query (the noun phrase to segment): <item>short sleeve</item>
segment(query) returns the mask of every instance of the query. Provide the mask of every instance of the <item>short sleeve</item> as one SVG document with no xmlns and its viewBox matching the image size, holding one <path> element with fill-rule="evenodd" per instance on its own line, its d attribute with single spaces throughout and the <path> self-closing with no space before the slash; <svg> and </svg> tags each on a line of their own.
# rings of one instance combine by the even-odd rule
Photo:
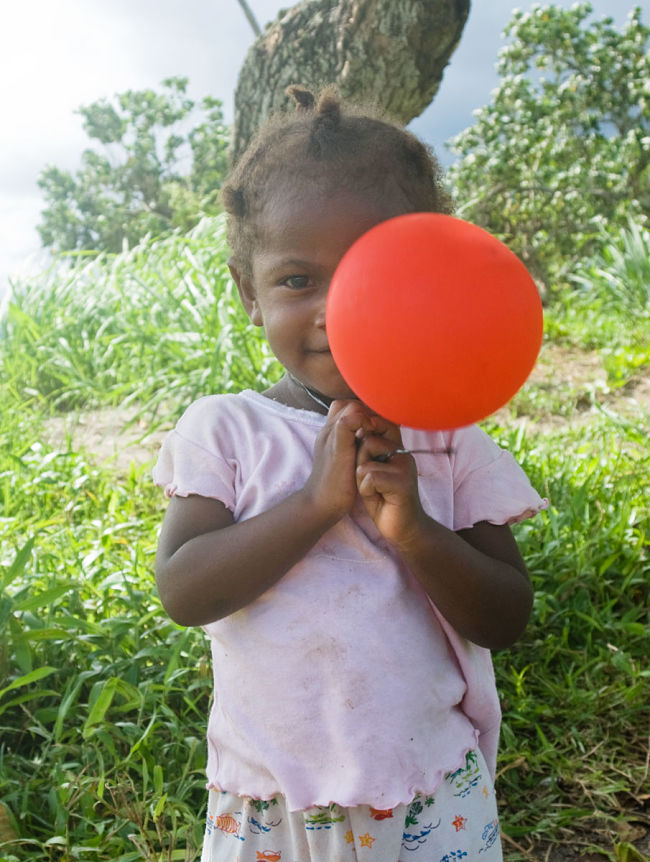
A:
<svg viewBox="0 0 650 862">
<path fill-rule="evenodd" d="M 547 507 L 548 502 L 535 491 L 525 473 L 510 453 L 502 449 L 484 432 L 475 426 L 458 430 L 452 437 L 454 496 L 454 530 L 468 529 L 483 520 L 497 525 L 517 523 L 536 514 Z"/>
<path fill-rule="evenodd" d="M 175 428 L 165 438 L 153 471 L 154 483 L 163 488 L 166 497 L 178 496 L 185 497 L 193 494 L 219 500 L 233 512 L 235 505 L 235 465 L 218 452 L 213 433 L 208 433 L 200 421 L 205 410 L 198 402 L 188 409 Z"/>
</svg>

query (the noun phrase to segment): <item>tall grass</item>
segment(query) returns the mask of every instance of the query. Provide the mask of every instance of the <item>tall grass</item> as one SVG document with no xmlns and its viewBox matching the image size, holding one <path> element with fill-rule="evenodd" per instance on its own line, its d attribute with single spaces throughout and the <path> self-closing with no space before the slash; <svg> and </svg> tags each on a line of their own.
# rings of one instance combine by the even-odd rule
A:
<svg viewBox="0 0 650 862">
<path fill-rule="evenodd" d="M 594 308 L 610 304 L 625 314 L 650 316 L 650 231 L 639 222 L 629 219 L 627 228 L 619 229 L 612 235 L 602 227 L 602 241 L 599 252 L 583 264 L 573 276 L 571 280 L 583 290 L 575 296 L 577 302 Z"/>
<path fill-rule="evenodd" d="M 8 386 L 18 398 L 32 398 L 44 406 L 61 411 L 101 404 L 137 403 L 143 410 L 152 411 L 164 401 L 173 404 L 187 403 L 201 393 L 258 385 L 279 372 L 259 330 L 248 321 L 228 272 L 223 219 L 205 219 L 190 233 L 147 242 L 122 255 L 60 258 L 41 279 L 14 284 L 6 318 L 0 322 L 0 339 L 14 348 L 3 356 L 3 369 Z"/>
<path fill-rule="evenodd" d="M 119 482 L 109 469 L 96 466 L 82 453 L 70 449 L 56 450 L 40 442 L 29 426 L 14 438 L 18 455 L 3 465 L 2 573 L 0 683 L 0 797 L 8 815 L 3 858 L 35 859 L 184 859 L 199 843 L 204 761 L 203 736 L 209 697 L 208 667 L 204 643 L 194 630 L 183 630 L 166 620 L 152 589 L 151 568 L 155 534 L 161 511 L 160 500 L 144 469 L 134 467 Z"/>
<path fill-rule="evenodd" d="M 610 382 L 614 386 L 623 386 L 636 370 L 650 364 L 650 232 L 644 224 L 630 219 L 627 227 L 610 230 L 603 227 L 599 251 L 579 266 L 570 279 L 573 289 L 566 291 L 558 300 L 556 307 L 550 310 L 547 327 L 554 338 L 566 340 L 588 349 L 598 349 Z"/>
<path fill-rule="evenodd" d="M 205 222 L 189 237 L 146 243 L 124 256 L 63 265 L 38 282 L 17 286 L 0 343 L 2 409 L 0 415 L 0 854 L 1 862 L 115 862 L 196 860 L 201 839 L 204 804 L 205 730 L 212 686 L 206 642 L 201 632 L 179 628 L 167 619 L 154 590 L 152 571 L 157 531 L 164 505 L 144 462 L 118 469 L 68 438 L 62 445 L 47 439 L 47 421 L 52 411 L 129 402 L 151 419 L 162 411 L 174 416 L 196 395 L 264 384 L 278 372 L 257 332 L 240 314 L 227 274 L 221 222 Z M 530 568 L 535 590 L 534 618 L 520 643 L 494 657 L 505 712 L 498 781 L 508 861 L 544 858 L 529 849 L 550 842 L 597 850 L 605 859 L 632 859 L 632 840 L 647 822 L 648 762 L 650 524 L 646 482 L 650 465 L 646 425 L 601 412 L 586 423 L 542 434 L 520 423 L 489 424 L 494 437 L 516 455 L 551 504 L 547 512 L 517 528 L 517 536 Z M 580 340 L 579 318 L 564 315 L 559 338 Z M 620 345 L 636 342 L 637 317 L 618 336 Z M 605 305 L 600 313 L 605 327 L 614 315 Z"/>
</svg>

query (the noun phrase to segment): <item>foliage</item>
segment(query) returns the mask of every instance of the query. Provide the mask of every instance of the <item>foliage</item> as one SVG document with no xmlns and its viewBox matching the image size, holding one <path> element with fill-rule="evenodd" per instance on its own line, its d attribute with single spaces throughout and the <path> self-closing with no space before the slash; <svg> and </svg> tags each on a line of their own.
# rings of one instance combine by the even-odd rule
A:
<svg viewBox="0 0 650 862">
<path fill-rule="evenodd" d="M 546 329 L 556 341 L 599 352 L 609 387 L 623 387 L 639 369 L 650 365 L 650 231 L 630 219 L 626 228 L 600 228 L 599 250 L 580 264 L 568 278 L 577 289 L 558 292 L 554 305 L 546 311 Z"/>
<path fill-rule="evenodd" d="M 650 319 L 650 231 L 630 219 L 627 228 L 616 231 L 601 229 L 603 240 L 599 252 L 585 262 L 572 274 L 571 279 L 582 288 L 582 294 L 575 300 L 584 306 L 597 306 L 602 310 L 604 306 L 609 306 L 624 315 L 639 315 Z"/>
<path fill-rule="evenodd" d="M 53 409 L 132 402 L 146 414 L 167 411 L 168 424 L 190 399 L 210 391 L 263 385 L 277 373 L 255 330 L 240 313 L 226 269 L 222 222 L 204 220 L 189 236 L 147 241 L 124 256 L 69 259 L 49 272 L 41 283 L 18 285 L 0 335 L 0 499 L 0 860 L 51 862 L 165 862 L 198 859 L 204 808 L 205 727 L 210 695 L 209 659 L 203 634 L 175 626 L 166 617 L 153 588 L 153 555 L 164 502 L 150 480 L 149 463 L 103 462 L 70 435 L 57 444 L 51 430 Z M 534 618 L 520 643 L 494 658 L 505 713 L 498 779 L 504 830 L 520 847 L 542 840 L 570 839 L 624 859 L 647 789 L 647 733 L 644 724 L 650 690 L 647 654 L 650 516 L 647 505 L 647 426 L 602 410 L 588 422 L 542 434 L 522 424 L 527 395 L 523 392 L 513 415 L 489 426 L 496 439 L 513 452 L 551 503 L 546 512 L 516 529 L 535 587 Z M 599 307 L 598 318 L 605 329 L 618 330 L 621 351 L 638 340 L 637 319 L 606 302 Z M 550 338 L 581 343 L 583 320 L 572 305 L 572 314 L 560 306 L 551 319 Z M 546 394 L 548 413 L 556 403 Z"/>
<path fill-rule="evenodd" d="M 158 236 L 174 228 L 186 230 L 198 222 L 203 213 L 213 214 L 219 211 L 217 195 L 225 172 L 228 131 L 223 122 L 221 102 L 208 96 L 198 104 L 186 96 L 187 78 L 173 77 L 163 81 L 163 91 L 158 93 L 152 90 L 128 91 L 117 95 L 113 101 L 102 99 L 79 109 L 87 136 L 103 145 L 103 150 L 86 149 L 82 155 L 82 165 L 75 175 L 51 165 L 43 169 L 38 183 L 44 193 L 46 205 L 39 231 L 43 244 L 57 251 L 88 249 L 116 252 L 135 244 L 146 235 Z"/>
<path fill-rule="evenodd" d="M 650 691 L 650 678 L 643 658 L 647 645 L 650 562 L 647 545 L 650 517 L 644 499 L 644 480 L 635 478 L 648 469 L 650 458 L 643 430 L 608 418 L 573 431 L 564 429 L 554 435 L 526 437 L 522 430 L 492 428 L 493 436 L 523 463 L 532 480 L 550 499 L 549 509 L 542 517 L 521 525 L 516 534 L 535 587 L 534 619 L 520 642 L 507 654 L 495 657 L 504 715 L 500 764 L 504 828 L 509 837 L 535 836 L 539 841 L 549 829 L 556 839 L 568 832 L 589 838 L 595 848 L 613 826 L 625 798 L 639 799 L 648 774 L 638 754 L 647 747 L 642 718 Z"/>
<path fill-rule="evenodd" d="M 204 645 L 195 631 L 182 631 L 165 618 L 151 589 L 151 560 L 161 501 L 140 468 L 116 480 L 110 469 L 99 469 L 80 453 L 41 445 L 34 426 L 8 428 L 3 420 L 3 434 L 11 436 L 12 449 L 3 449 L 2 478 L 5 507 L 2 527 L 0 693 L 0 794 L 10 818 L 0 841 L 0 855 L 9 851 L 21 860 L 160 860 L 186 858 L 185 848 L 200 846 L 199 812 L 203 803 L 204 725 L 209 696 L 209 674 Z"/>
<path fill-rule="evenodd" d="M 583 1 L 566 10 L 555 6 L 535 6 L 527 13 L 516 11 L 505 33 L 511 40 L 501 51 L 497 69 L 502 79 L 489 105 L 476 112 L 476 123 L 451 141 L 453 150 L 462 158 L 449 170 L 462 215 L 496 233 L 523 259 L 535 275 L 545 281 L 559 278 L 582 256 L 597 247 L 601 224 L 624 226 L 629 216 L 650 214 L 650 29 L 642 23 L 640 7 L 631 12 L 624 27 L 618 32 L 611 19 L 588 22 L 593 7 Z"/>
<path fill-rule="evenodd" d="M 15 284 L 5 320 L 0 321 L 0 340 L 15 345 L 12 354 L 0 356 L 5 379 L 20 398 L 32 398 L 57 410 L 88 407 L 94 404 L 121 404 L 136 400 L 144 409 L 151 410 L 163 401 L 180 405 L 210 391 L 228 391 L 237 386 L 255 386 L 278 370 L 259 329 L 252 325 L 238 302 L 236 288 L 229 277 L 223 217 L 204 220 L 187 235 L 176 234 L 141 244 L 123 255 L 67 256 L 58 260 L 42 278 Z"/>
<path fill-rule="evenodd" d="M 600 347 L 608 377 L 615 386 L 623 386 L 635 370 L 650 364 L 650 231 L 630 220 L 628 227 L 617 231 L 602 231 L 601 250 L 585 262 L 572 274 L 571 279 L 581 289 L 568 295 L 565 304 L 565 313 L 581 320 L 583 332 L 590 332 L 589 344 Z M 636 337 L 626 338 L 632 332 Z"/>
</svg>

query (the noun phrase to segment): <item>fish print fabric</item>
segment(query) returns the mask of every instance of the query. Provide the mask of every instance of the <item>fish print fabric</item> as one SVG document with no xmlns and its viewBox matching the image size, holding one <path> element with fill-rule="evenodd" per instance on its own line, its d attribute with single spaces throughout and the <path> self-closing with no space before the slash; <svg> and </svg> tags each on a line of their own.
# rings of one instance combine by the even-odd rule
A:
<svg viewBox="0 0 650 862">
<path fill-rule="evenodd" d="M 479 750 L 469 751 L 463 767 L 447 775 L 436 793 L 430 796 L 417 794 L 410 804 L 388 809 L 379 809 L 368 806 L 345 808 L 334 804 L 290 812 L 281 796 L 264 801 L 238 797 L 226 792 L 210 791 L 204 844 L 201 862 L 356 862 L 453 862 L 457 860 L 501 862 L 502 853 L 494 789 L 486 764 Z"/>
</svg>

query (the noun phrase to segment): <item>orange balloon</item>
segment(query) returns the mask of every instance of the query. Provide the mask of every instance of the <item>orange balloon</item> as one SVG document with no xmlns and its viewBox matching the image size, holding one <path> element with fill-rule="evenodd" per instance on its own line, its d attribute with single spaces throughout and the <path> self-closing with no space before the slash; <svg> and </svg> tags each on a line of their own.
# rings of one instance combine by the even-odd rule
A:
<svg viewBox="0 0 650 862">
<path fill-rule="evenodd" d="M 360 399 L 380 415 L 400 425 L 421 429 L 442 430 L 465 426 L 481 420 L 506 404 L 523 384 L 533 368 L 541 346 L 543 330 L 542 307 L 536 285 L 522 262 L 501 242 L 481 228 L 451 216 L 429 213 L 416 213 L 397 217 L 376 225 L 356 241 L 344 255 L 335 272 L 329 289 L 326 324 L 330 349 L 343 378 Z"/>
</svg>

